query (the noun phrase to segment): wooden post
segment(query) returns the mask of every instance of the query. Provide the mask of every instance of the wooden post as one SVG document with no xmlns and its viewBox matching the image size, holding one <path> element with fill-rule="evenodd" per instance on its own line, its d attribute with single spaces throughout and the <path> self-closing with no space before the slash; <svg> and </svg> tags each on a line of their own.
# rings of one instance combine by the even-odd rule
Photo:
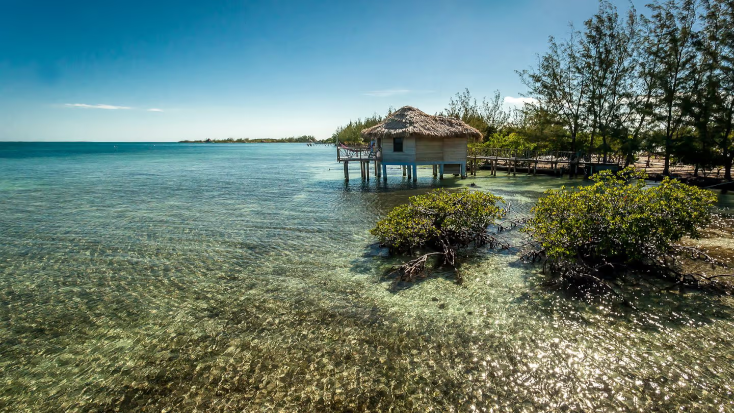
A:
<svg viewBox="0 0 734 413">
<path fill-rule="evenodd" d="M 412 166 L 412 177 L 413 181 L 417 181 L 417 165 L 415 164 L 413 165 Z"/>
<path fill-rule="evenodd" d="M 403 177 L 406 177 L 407 173 L 406 168 L 407 167 L 403 165 L 402 168 Z"/>
<path fill-rule="evenodd" d="M 386 166 L 385 164 L 381 164 L 382 170 L 382 174 L 384 182 L 385 181 L 387 181 L 387 171 Z"/>
<path fill-rule="evenodd" d="M 363 181 L 365 178 L 364 163 L 365 162 L 360 161 L 360 167 L 361 177 Z"/>
<path fill-rule="evenodd" d="M 404 167 L 407 172 L 407 177 L 409 181 L 412 177 L 412 167 L 411 169 L 408 165 L 404 166 Z"/>
<path fill-rule="evenodd" d="M 437 165 L 434 164 L 433 167 L 433 177 L 436 178 L 437 176 L 437 169 L 438 171 Z"/>
<path fill-rule="evenodd" d="M 379 178 L 383 175 L 381 173 L 382 171 L 381 164 L 379 161 L 375 161 L 375 173 L 378 179 Z"/>
<path fill-rule="evenodd" d="M 465 179 L 467 176 L 467 167 L 466 163 L 464 163 L 460 165 L 460 177 L 461 179 Z"/>
<path fill-rule="evenodd" d="M 370 169 L 369 160 L 365 162 L 365 172 L 367 181 L 371 180 L 370 179 Z"/>
<path fill-rule="evenodd" d="M 439 170 L 440 176 L 439 174 L 439 179 L 443 179 L 444 169 L 444 164 L 440 164 L 439 166 Z"/>
<path fill-rule="evenodd" d="M 349 180 L 348 161 L 344 161 L 344 171 L 345 181 L 349 182 Z"/>
</svg>

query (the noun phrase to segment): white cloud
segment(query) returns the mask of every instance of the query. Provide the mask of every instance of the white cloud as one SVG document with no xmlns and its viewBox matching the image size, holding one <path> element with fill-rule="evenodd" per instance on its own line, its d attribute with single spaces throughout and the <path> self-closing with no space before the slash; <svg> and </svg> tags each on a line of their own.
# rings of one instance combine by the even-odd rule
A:
<svg viewBox="0 0 734 413">
<path fill-rule="evenodd" d="M 537 102 L 537 100 L 533 98 L 525 97 L 518 97 L 506 96 L 504 99 L 504 103 L 508 105 L 517 106 L 521 106 L 527 103 L 533 103 Z"/>
<path fill-rule="evenodd" d="M 161 109 L 157 108 L 149 108 L 151 109 L 147 109 L 147 111 L 152 112 L 165 112 Z"/>
<path fill-rule="evenodd" d="M 412 92 L 411 90 L 403 89 L 389 89 L 385 90 L 381 90 L 371 91 L 364 94 L 368 96 L 381 97 L 386 97 L 398 95 L 402 95 L 407 94 Z"/>
<path fill-rule="evenodd" d="M 124 110 L 133 109 L 130 107 L 118 106 L 102 104 L 91 105 L 87 104 L 77 103 L 70 104 L 68 103 L 64 105 L 68 107 L 73 107 L 89 109 L 94 109 L 117 110 Z"/>
</svg>

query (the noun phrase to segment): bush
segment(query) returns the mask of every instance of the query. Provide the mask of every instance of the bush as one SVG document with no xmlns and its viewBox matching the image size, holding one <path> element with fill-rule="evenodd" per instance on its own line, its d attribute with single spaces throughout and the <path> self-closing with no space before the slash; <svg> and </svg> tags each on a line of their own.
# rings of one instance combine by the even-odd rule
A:
<svg viewBox="0 0 734 413">
<path fill-rule="evenodd" d="M 403 280 L 412 280 L 423 274 L 424 264 L 429 255 L 442 255 L 445 263 L 455 266 L 455 255 L 458 248 L 466 247 L 473 243 L 478 246 L 489 243 L 493 246 L 500 244 L 488 234 L 487 227 L 505 215 L 505 211 L 497 205 L 504 202 L 502 198 L 485 192 L 463 190 L 453 193 L 439 188 L 424 195 L 411 197 L 408 204 L 395 207 L 385 218 L 379 221 L 370 232 L 378 238 L 381 245 L 388 247 L 394 252 L 411 253 L 418 249 L 427 248 L 436 251 L 424 255 L 400 267 L 398 272 Z"/>
<path fill-rule="evenodd" d="M 550 190 L 539 200 L 525 229 L 539 245 L 540 251 L 550 262 L 553 270 L 562 274 L 578 276 L 579 271 L 592 274 L 604 266 L 613 268 L 621 266 L 642 265 L 662 267 L 672 270 L 670 264 L 676 260 L 674 254 L 680 247 L 674 244 L 685 236 L 699 238 L 699 230 L 710 222 L 711 210 L 716 198 L 712 192 L 684 184 L 666 177 L 659 186 L 646 186 L 644 175 L 629 168 L 616 175 L 606 171 L 593 176 L 594 185 L 570 189 Z"/>
</svg>

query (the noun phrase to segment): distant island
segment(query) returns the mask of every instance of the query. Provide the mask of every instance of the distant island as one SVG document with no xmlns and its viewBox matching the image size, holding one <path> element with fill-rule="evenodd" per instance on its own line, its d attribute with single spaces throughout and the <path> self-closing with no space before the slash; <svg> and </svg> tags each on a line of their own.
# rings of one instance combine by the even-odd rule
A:
<svg viewBox="0 0 734 413">
<path fill-rule="evenodd" d="M 192 140 L 178 141 L 181 143 L 326 143 L 318 140 L 312 135 L 301 135 L 303 136 L 280 138 L 260 139 L 242 138 L 234 139 L 236 138 L 218 139 Z"/>
</svg>

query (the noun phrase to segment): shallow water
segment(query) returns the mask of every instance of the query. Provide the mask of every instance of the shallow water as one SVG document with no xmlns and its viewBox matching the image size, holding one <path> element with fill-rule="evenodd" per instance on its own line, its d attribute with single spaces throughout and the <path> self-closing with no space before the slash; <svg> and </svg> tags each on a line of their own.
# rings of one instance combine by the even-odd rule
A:
<svg viewBox="0 0 734 413">
<path fill-rule="evenodd" d="M 0 144 L 0 410 L 19 411 L 480 411 L 734 411 L 734 300 L 695 292 L 659 293 L 630 287 L 628 293 L 637 311 L 603 300 L 586 304 L 545 287 L 537 269 L 519 262 L 516 251 L 480 253 L 463 265 L 464 285 L 455 284 L 450 274 L 438 270 L 426 280 L 394 291 L 383 273 L 394 261 L 376 256 L 370 227 L 393 206 L 439 185 L 456 188 L 475 182 L 480 188 L 504 196 L 518 213 L 525 213 L 545 189 L 580 183 L 566 178 L 506 176 L 436 181 L 422 168 L 417 183 L 407 182 L 392 169 L 388 183 L 353 180 L 346 185 L 332 148 L 289 144 L 208 145 L 184 144 Z M 721 199 L 721 207 L 734 205 L 729 194 Z"/>
</svg>

